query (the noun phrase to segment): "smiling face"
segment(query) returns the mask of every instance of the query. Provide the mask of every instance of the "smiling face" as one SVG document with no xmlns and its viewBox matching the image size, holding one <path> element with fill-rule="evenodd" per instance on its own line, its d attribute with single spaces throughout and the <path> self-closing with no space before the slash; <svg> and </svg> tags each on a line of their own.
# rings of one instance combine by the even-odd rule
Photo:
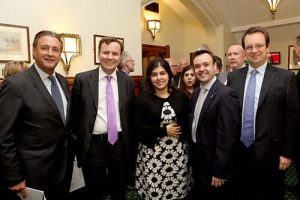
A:
<svg viewBox="0 0 300 200">
<path fill-rule="evenodd" d="M 245 46 L 245 50 L 247 59 L 252 67 L 256 68 L 262 65 L 266 62 L 267 62 L 268 58 L 269 51 L 269 47 L 267 47 L 265 36 L 260 32 L 255 32 L 257 33 L 254 33 L 246 35 L 244 40 Z"/>
<path fill-rule="evenodd" d="M 108 44 L 104 43 L 102 43 L 99 53 L 99 55 L 98 55 L 101 67 L 105 73 L 110 74 L 114 72 L 120 60 L 121 52 L 121 46 L 116 42 L 112 42 Z"/>
<path fill-rule="evenodd" d="M 193 61 L 195 71 L 197 78 L 200 82 L 201 85 L 206 85 L 215 75 L 216 69 L 214 65 L 212 56 L 207 53 L 205 53 L 195 57 Z"/>
<path fill-rule="evenodd" d="M 60 41 L 55 37 L 54 37 L 46 35 L 38 39 L 37 44 L 33 49 L 33 54 L 35 61 L 36 65 L 43 71 L 51 76 L 54 72 L 55 68 L 60 60 L 61 56 L 62 47 Z"/>
<path fill-rule="evenodd" d="M 167 72 L 162 66 L 157 66 L 159 67 L 154 68 L 151 73 L 151 82 L 156 92 L 161 91 L 167 91 L 168 89 L 169 76 Z"/>
</svg>

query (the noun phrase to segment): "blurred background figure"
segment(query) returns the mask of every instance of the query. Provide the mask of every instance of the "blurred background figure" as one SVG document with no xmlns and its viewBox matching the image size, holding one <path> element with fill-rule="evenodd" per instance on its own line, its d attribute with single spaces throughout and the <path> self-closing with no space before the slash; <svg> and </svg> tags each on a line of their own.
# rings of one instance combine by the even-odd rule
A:
<svg viewBox="0 0 300 200">
<path fill-rule="evenodd" d="M 199 83 L 195 75 L 195 73 L 194 69 L 192 65 L 188 65 L 190 66 L 187 66 L 183 69 L 181 79 L 181 84 L 180 88 L 184 91 L 189 99 L 191 99 L 192 94 L 195 87 L 196 88 L 199 84 Z"/>
<path fill-rule="evenodd" d="M 215 61 L 216 73 L 215 71 L 217 78 L 218 76 L 221 72 L 223 67 L 222 60 L 219 56 L 215 56 L 216 62 Z"/>
<path fill-rule="evenodd" d="M 179 63 L 176 76 L 175 75 L 174 79 L 176 83 L 177 88 L 180 88 L 181 82 L 181 78 L 183 69 L 187 66 L 189 65 L 189 63 L 188 59 L 187 59 L 183 57 L 184 58 L 180 58 L 179 61 Z"/>
<path fill-rule="evenodd" d="M 10 61 L 4 66 L 3 73 L 4 79 L 6 79 L 11 76 L 27 69 L 28 67 L 28 66 L 25 62 L 21 61 Z"/>
<path fill-rule="evenodd" d="M 173 59 L 171 58 L 166 58 L 163 60 L 167 61 L 168 65 L 169 64 L 173 77 L 171 79 L 171 84 L 176 87 L 178 83 L 177 84 L 174 78 L 177 74 L 178 68 L 177 62 Z"/>
<path fill-rule="evenodd" d="M 218 77 L 218 80 L 222 83 L 226 85 L 227 83 L 227 78 L 228 72 L 233 72 L 231 71 L 237 70 L 241 68 L 246 66 L 246 61 L 245 63 L 246 57 L 245 52 L 242 46 L 240 45 L 231 45 L 228 49 L 226 54 L 227 58 L 227 60 L 226 71 L 221 72 Z"/>
<path fill-rule="evenodd" d="M 132 57 L 128 52 L 124 51 L 121 56 L 120 62 L 118 66 L 118 70 L 121 72 L 122 72 L 127 75 L 128 75 L 132 72 L 134 71 L 135 60 Z"/>
<path fill-rule="evenodd" d="M 209 50 L 210 52 L 210 47 L 206 44 L 202 44 L 196 49 L 199 50 Z"/>
</svg>

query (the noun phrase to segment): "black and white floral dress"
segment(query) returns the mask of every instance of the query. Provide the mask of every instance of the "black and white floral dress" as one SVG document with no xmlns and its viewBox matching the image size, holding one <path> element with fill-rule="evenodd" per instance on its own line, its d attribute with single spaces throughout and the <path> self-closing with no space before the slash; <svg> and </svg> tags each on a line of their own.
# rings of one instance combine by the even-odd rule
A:
<svg viewBox="0 0 300 200">
<path fill-rule="evenodd" d="M 161 200 L 170 199 L 175 200 L 182 199 L 187 196 L 188 193 L 192 186 L 191 169 L 189 165 L 189 160 L 187 143 L 176 138 L 167 136 L 157 138 L 154 144 L 154 147 L 140 143 L 138 149 L 136 177 L 136 188 L 139 194 L 146 200 Z M 175 97 L 171 97 L 166 99 L 156 98 L 153 102 L 160 102 L 162 105 L 160 121 L 160 128 L 172 122 L 177 122 L 177 118 L 176 113 L 168 100 Z M 155 107 L 153 110 L 148 112 L 155 112 Z"/>
</svg>

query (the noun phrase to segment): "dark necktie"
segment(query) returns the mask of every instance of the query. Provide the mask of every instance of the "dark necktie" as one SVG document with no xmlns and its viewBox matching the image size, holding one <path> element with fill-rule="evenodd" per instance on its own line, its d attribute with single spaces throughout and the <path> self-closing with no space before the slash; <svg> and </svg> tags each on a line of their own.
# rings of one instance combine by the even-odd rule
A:
<svg viewBox="0 0 300 200">
<path fill-rule="evenodd" d="M 54 76 L 50 76 L 48 77 L 51 81 L 51 94 L 53 98 L 60 113 L 61 117 L 64 123 L 65 121 L 65 117 L 63 103 L 61 94 L 55 78 Z"/>
<path fill-rule="evenodd" d="M 114 100 L 113 92 L 111 82 L 111 76 L 107 76 L 107 84 L 106 91 L 107 109 L 107 114 L 108 132 L 108 139 L 109 143 L 113 144 L 117 141 L 118 137 L 117 125 L 116 114 L 116 110 Z"/>
<path fill-rule="evenodd" d="M 253 144 L 254 140 L 254 114 L 255 96 L 256 78 L 257 70 L 252 70 L 251 72 L 251 76 L 249 80 L 246 92 L 246 94 L 244 102 L 243 123 L 241 136 L 241 140 L 244 144 L 247 148 L 248 147 Z"/>
</svg>

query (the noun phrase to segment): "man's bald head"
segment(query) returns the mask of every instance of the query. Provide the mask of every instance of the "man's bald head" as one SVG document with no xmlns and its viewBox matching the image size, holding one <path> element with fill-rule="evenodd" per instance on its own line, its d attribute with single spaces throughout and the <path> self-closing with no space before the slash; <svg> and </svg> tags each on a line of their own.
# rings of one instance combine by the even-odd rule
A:
<svg viewBox="0 0 300 200">
<path fill-rule="evenodd" d="M 245 53 L 243 47 L 240 45 L 232 45 L 228 48 L 227 53 L 227 63 L 229 66 L 232 72 L 232 70 L 235 70 L 239 69 L 244 65 L 245 57 Z"/>
</svg>

